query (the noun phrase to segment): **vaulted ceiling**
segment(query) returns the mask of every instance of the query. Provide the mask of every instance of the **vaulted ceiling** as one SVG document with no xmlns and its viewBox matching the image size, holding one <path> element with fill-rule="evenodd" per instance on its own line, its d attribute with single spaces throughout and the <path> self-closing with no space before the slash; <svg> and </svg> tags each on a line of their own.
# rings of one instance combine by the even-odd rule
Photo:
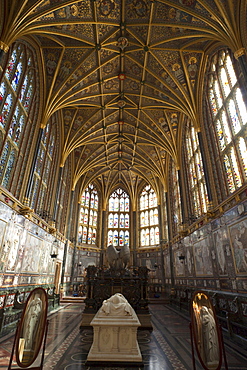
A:
<svg viewBox="0 0 247 370">
<path fill-rule="evenodd" d="M 246 24 L 246 1 L 227 0 L 223 1 L 215 0 L 87 0 L 81 1 L 45 0 L 37 1 L 14 0 L 2 2 L 2 10 L 6 14 L 0 39 L 7 47 L 18 38 L 28 39 L 40 47 L 40 61 L 43 72 L 43 87 L 41 124 L 45 126 L 53 113 L 59 112 L 63 144 L 61 163 L 63 164 L 70 155 L 74 159 L 74 187 L 78 181 L 85 186 L 94 179 L 100 179 L 114 186 L 122 181 L 128 188 L 143 178 L 156 188 L 158 178 L 167 187 L 167 168 L 168 158 L 172 157 L 179 169 L 181 154 L 181 138 L 186 119 L 190 119 L 196 128 L 201 125 L 203 84 L 207 57 L 213 47 L 221 45 L 230 47 L 233 52 L 242 47 L 239 24 Z"/>
</svg>

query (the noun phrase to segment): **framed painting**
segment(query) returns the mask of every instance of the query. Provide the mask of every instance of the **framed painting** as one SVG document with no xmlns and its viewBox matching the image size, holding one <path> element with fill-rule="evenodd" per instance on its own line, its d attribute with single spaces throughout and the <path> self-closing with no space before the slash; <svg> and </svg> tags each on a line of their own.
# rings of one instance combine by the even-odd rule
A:
<svg viewBox="0 0 247 370">
<path fill-rule="evenodd" d="M 213 269 L 211 255 L 209 246 L 209 242 L 208 238 L 206 238 L 194 243 L 193 247 L 194 253 L 194 261 L 196 276 L 213 276 Z"/>
<path fill-rule="evenodd" d="M 228 228 L 229 232 L 231 247 L 234 261 L 235 269 L 237 274 L 246 274 L 247 272 L 247 218 L 246 218 L 236 223 L 235 223 Z"/>
</svg>

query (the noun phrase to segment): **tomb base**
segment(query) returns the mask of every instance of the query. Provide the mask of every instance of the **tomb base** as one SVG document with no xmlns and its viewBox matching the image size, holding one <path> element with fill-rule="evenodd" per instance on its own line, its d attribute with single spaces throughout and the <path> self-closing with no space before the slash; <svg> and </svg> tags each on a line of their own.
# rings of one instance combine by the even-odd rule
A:
<svg viewBox="0 0 247 370">
<path fill-rule="evenodd" d="M 139 319 L 131 306 L 126 302 L 113 306 L 109 314 L 100 309 L 92 320 L 91 325 L 94 331 L 93 342 L 88 355 L 86 365 L 91 364 L 107 362 L 109 364 L 117 366 L 116 364 L 119 363 L 125 365 L 126 363 L 138 365 L 142 365 L 142 357 L 137 340 L 137 330 L 140 325 Z M 124 315 L 124 307 L 127 307 L 128 313 Z M 119 315 L 119 310 L 123 311 L 123 315 Z"/>
</svg>

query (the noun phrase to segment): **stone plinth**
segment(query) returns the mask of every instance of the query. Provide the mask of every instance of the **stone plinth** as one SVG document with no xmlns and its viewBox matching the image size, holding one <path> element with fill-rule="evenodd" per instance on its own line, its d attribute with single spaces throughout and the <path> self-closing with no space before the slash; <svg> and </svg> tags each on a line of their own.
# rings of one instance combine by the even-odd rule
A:
<svg viewBox="0 0 247 370">
<path fill-rule="evenodd" d="M 142 357 L 137 340 L 137 328 L 141 325 L 134 310 L 125 298 L 121 294 L 117 293 L 109 299 L 104 301 L 101 308 L 99 309 L 91 323 L 94 331 L 93 343 L 88 355 L 86 364 L 105 363 L 111 363 L 111 365 L 122 364 L 127 364 L 142 365 Z"/>
</svg>

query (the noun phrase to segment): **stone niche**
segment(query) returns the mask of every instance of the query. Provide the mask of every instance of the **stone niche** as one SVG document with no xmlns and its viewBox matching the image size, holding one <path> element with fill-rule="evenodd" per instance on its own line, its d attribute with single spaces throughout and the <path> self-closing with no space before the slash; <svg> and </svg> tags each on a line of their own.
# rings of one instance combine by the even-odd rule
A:
<svg viewBox="0 0 247 370">
<path fill-rule="evenodd" d="M 137 328 L 141 325 L 137 316 L 134 310 L 122 294 L 118 293 L 103 302 L 102 306 L 98 311 L 92 321 L 91 324 L 94 330 L 93 343 L 88 355 L 86 365 L 101 364 L 109 364 L 117 366 L 118 364 L 143 366 L 142 357 L 137 340 Z"/>
</svg>

